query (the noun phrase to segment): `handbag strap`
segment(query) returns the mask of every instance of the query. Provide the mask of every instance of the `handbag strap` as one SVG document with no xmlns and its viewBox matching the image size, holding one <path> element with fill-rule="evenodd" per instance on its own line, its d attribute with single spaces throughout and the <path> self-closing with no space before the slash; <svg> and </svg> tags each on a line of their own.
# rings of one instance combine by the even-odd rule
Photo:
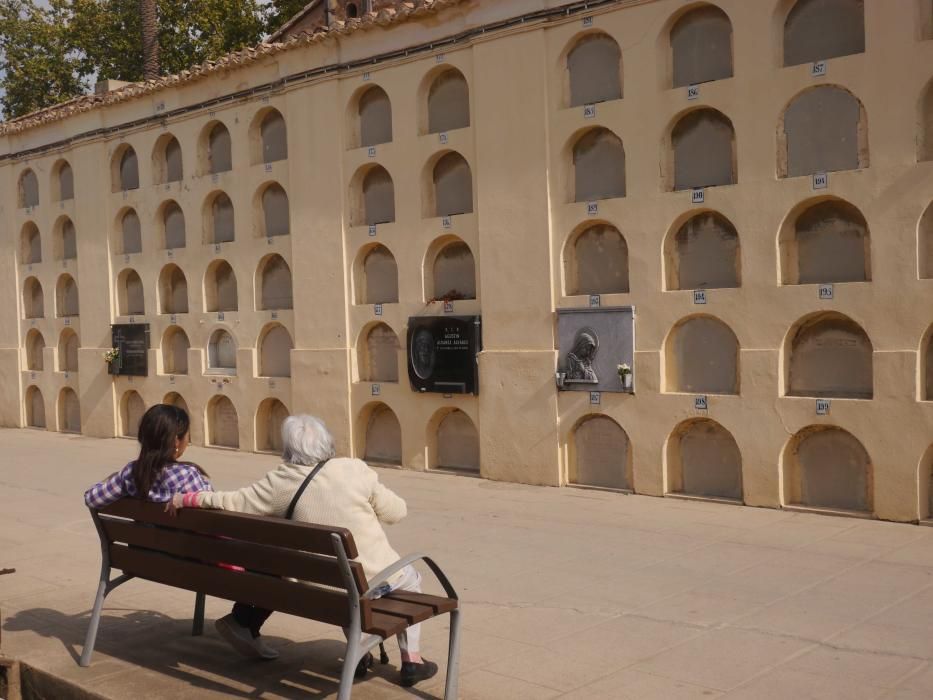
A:
<svg viewBox="0 0 933 700">
<path fill-rule="evenodd" d="M 312 471 L 307 475 L 295 494 L 288 508 L 285 518 L 291 520 L 295 509 L 300 499 L 308 485 L 327 462 L 329 460 L 325 460 L 318 463 Z"/>
</svg>

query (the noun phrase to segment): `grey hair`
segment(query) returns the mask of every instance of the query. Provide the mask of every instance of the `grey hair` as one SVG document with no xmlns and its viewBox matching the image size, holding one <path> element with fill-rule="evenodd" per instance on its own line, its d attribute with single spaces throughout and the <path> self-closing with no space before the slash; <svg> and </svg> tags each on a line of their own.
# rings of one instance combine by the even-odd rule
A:
<svg viewBox="0 0 933 700">
<path fill-rule="evenodd" d="M 310 466 L 335 457 L 335 449 L 332 436 L 322 421 L 315 417 L 307 414 L 300 414 L 287 417 L 282 426 L 283 451 L 282 456 L 284 462 L 297 465 Z"/>
</svg>

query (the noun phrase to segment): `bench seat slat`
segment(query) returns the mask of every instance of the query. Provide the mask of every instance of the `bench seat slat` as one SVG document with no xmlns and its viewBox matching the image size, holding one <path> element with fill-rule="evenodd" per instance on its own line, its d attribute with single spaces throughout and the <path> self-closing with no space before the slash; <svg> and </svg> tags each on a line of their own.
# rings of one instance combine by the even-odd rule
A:
<svg viewBox="0 0 933 700">
<path fill-rule="evenodd" d="M 384 638 L 388 638 L 394 636 L 408 627 L 406 620 L 396 616 L 374 611 L 371 615 L 371 619 L 368 625 L 363 626 L 362 632 L 369 634 L 375 634 Z"/>
<path fill-rule="evenodd" d="M 394 591 L 379 600 L 395 600 L 429 606 L 433 609 L 433 614 L 438 615 L 450 612 L 458 608 L 458 601 L 455 599 L 427 594 L 404 591 Z"/>
<path fill-rule="evenodd" d="M 404 619 L 410 625 L 415 624 L 429 619 L 435 615 L 432 607 L 404 601 L 381 598 L 373 601 L 372 605 L 373 611 L 390 615 Z"/>
</svg>

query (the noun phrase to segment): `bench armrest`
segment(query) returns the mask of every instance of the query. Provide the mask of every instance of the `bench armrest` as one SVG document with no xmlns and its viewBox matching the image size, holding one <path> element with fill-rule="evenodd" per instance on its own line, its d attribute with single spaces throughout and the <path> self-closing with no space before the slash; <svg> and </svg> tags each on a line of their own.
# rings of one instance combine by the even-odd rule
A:
<svg viewBox="0 0 933 700">
<path fill-rule="evenodd" d="M 377 574 L 369 583 L 370 587 L 360 598 L 367 599 L 372 599 L 377 589 L 387 582 L 391 576 L 415 562 L 421 560 L 428 566 L 444 589 L 448 597 L 458 601 L 458 595 L 446 576 L 437 564 L 427 555 L 416 553 L 404 557 Z"/>
</svg>

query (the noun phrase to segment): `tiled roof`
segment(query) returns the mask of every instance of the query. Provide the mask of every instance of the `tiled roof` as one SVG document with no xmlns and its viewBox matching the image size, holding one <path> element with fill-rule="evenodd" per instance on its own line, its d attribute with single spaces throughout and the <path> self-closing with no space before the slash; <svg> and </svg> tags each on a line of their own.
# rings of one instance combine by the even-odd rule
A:
<svg viewBox="0 0 933 700">
<path fill-rule="evenodd" d="M 215 60 L 208 61 L 176 74 L 155 79 L 131 84 L 103 94 L 90 94 L 77 97 L 57 105 L 34 112 L 0 124 L 0 136 L 19 133 L 38 126 L 65 119 L 71 116 L 99 108 L 154 94 L 166 88 L 188 84 L 218 72 L 239 69 L 250 65 L 266 57 L 319 42 L 331 37 L 347 35 L 359 30 L 377 26 L 384 27 L 435 12 L 463 1 L 461 0 L 405 0 L 390 8 L 383 8 L 360 17 L 344 21 L 336 20 L 327 28 L 321 28 L 309 33 L 305 32 L 299 33 L 280 42 L 264 43 L 227 54 Z"/>
</svg>

